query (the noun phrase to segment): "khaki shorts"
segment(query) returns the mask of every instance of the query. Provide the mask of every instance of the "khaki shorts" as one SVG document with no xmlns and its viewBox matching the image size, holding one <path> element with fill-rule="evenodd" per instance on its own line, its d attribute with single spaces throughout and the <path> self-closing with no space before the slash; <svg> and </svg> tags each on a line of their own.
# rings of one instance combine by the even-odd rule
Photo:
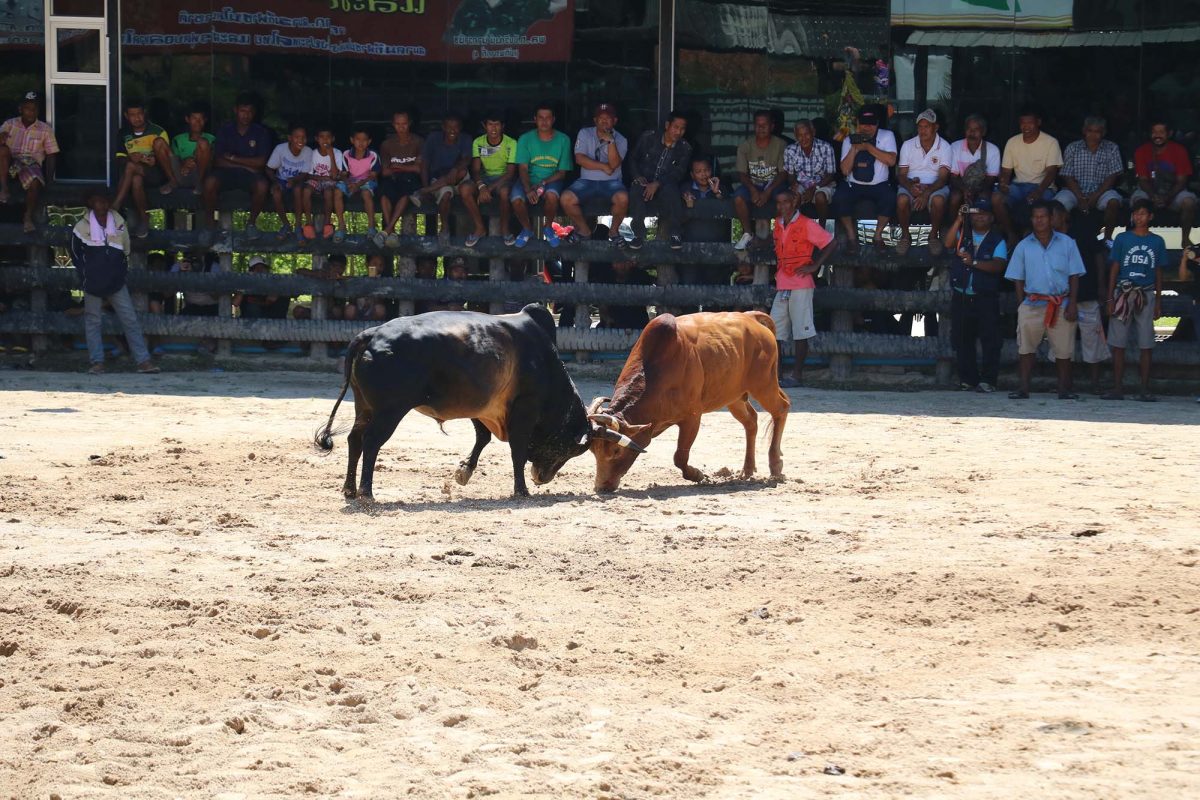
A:
<svg viewBox="0 0 1200 800">
<path fill-rule="evenodd" d="M 1100 363 L 1108 359 L 1110 354 L 1104 330 L 1098 301 L 1080 301 L 1078 305 L 1078 327 L 1080 335 L 1082 360 L 1086 363 L 1091 364 Z"/>
<path fill-rule="evenodd" d="M 1146 303 L 1143 308 L 1132 313 L 1127 321 L 1122 321 L 1115 317 L 1110 318 L 1108 336 L 1110 347 L 1126 349 L 1153 349 L 1155 343 L 1154 320 L 1154 293 L 1152 289 L 1146 293 Z"/>
<path fill-rule="evenodd" d="M 770 314 L 776 329 L 776 340 L 781 341 L 794 341 L 805 340 L 816 336 L 813 318 L 813 289 L 778 290 L 773 301 Z"/>
<path fill-rule="evenodd" d="M 1075 335 L 1077 324 L 1064 319 L 1060 308 L 1054 326 L 1047 328 L 1044 323 L 1045 307 L 1022 303 L 1018 310 L 1017 333 L 1018 351 L 1021 356 L 1035 354 L 1044 336 L 1048 341 L 1055 359 L 1069 359 L 1073 357 Z"/>
</svg>

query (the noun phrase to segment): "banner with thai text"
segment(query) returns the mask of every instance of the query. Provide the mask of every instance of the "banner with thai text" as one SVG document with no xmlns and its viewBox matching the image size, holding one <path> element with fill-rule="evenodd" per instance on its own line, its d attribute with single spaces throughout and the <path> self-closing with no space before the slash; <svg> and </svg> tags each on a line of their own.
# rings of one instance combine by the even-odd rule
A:
<svg viewBox="0 0 1200 800">
<path fill-rule="evenodd" d="M 311 54 L 392 60 L 422 60 L 458 63 L 520 61 L 566 61 L 570 59 L 574 17 L 573 0 L 331 0 L 249 0 L 234 7 L 187 0 L 128 0 L 122 3 L 122 47 L 136 50 Z"/>
<path fill-rule="evenodd" d="M 1071 27 L 1073 19 L 1073 0 L 892 0 L 892 24 L 927 28 L 942 27 L 990 27 L 1010 29 L 1061 29 Z"/>
</svg>

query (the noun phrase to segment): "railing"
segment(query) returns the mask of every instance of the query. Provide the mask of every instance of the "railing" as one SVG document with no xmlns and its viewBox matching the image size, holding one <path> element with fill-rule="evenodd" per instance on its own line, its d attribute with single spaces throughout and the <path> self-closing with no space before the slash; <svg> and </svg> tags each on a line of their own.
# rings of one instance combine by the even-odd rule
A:
<svg viewBox="0 0 1200 800">
<path fill-rule="evenodd" d="M 227 198 L 220 214 L 221 228 L 207 232 L 186 231 L 183 213 L 167 214 L 180 228 L 154 231 L 144 240 L 135 239 L 128 285 L 144 313 L 146 292 L 206 291 L 222 295 L 218 317 L 140 314 L 146 335 L 217 339 L 217 356 L 229 356 L 234 341 L 307 342 L 312 358 L 327 358 L 330 344 L 342 343 L 378 322 L 325 320 L 331 299 L 370 297 L 397 301 L 401 315 L 413 313 L 415 302 L 453 297 L 456 302 L 486 303 L 494 314 L 508 305 L 551 301 L 576 306 L 576 327 L 559 329 L 559 350 L 586 361 L 592 353 L 628 351 L 639 332 L 591 327 L 591 305 L 654 305 L 659 311 L 695 307 L 769 307 L 773 294 L 769 281 L 774 259 L 770 246 L 738 253 L 729 243 L 689 243 L 677 252 L 654 240 L 638 251 L 620 251 L 601 241 L 552 248 L 539 240 L 520 250 L 504 246 L 498 234 L 483 239 L 475 248 L 467 248 L 461 240 L 415 235 L 415 218 L 405 218 L 406 234 L 395 248 L 380 248 L 351 236 L 344 243 L 281 241 L 266 233 L 252 238 L 232 229 L 232 210 L 245 207 L 238 198 Z M 834 257 L 830 285 L 819 288 L 813 299 L 816 310 L 829 312 L 830 328 L 811 342 L 810 355 L 828 358 L 833 378 L 848 379 L 855 359 L 934 363 L 941 383 L 950 380 L 949 292 L 853 289 L 855 268 L 864 267 L 884 272 L 925 271 L 949 258 L 931 259 L 925 247 L 914 247 L 905 258 L 865 250 L 859 255 Z M 17 225 L 0 225 L 0 245 L 27 245 L 29 266 L 0 268 L 0 289 L 31 293 L 30 310 L 0 315 L 0 332 L 33 334 L 35 349 L 45 349 L 48 335 L 82 333 L 80 318 L 46 310 L 46 291 L 78 288 L 74 270 L 48 266 L 48 247 L 67 245 L 71 233 L 67 227 L 47 227 L 27 236 Z M 396 277 L 328 280 L 284 274 L 147 272 L 142 268 L 147 250 L 215 251 L 229 271 L 233 253 L 311 253 L 316 268 L 328 253 L 383 254 L 396 257 Z M 313 296 L 312 320 L 234 318 L 230 296 L 235 293 Z M 944 315 L 937 338 L 853 332 L 854 313 L 861 311 Z M 456 281 L 415 279 L 415 258 L 437 256 L 487 260 L 489 281 Z M 575 263 L 575 283 L 511 282 L 503 262 L 513 260 L 559 259 Z M 657 286 L 589 284 L 589 264 L 629 259 L 657 269 Z M 743 286 L 680 284 L 678 267 L 692 265 L 736 266 L 743 263 L 753 265 L 754 284 Z M 1157 349 L 1156 363 L 1200 365 L 1200 345 L 1172 344 Z M 700 218 L 729 218 L 733 205 L 726 201 L 700 201 L 690 213 Z M 1190 300 L 1168 296 L 1163 302 L 1165 315 L 1189 314 Z M 760 209 L 757 235 L 769 236 L 769 210 Z M 1015 342 L 1007 341 L 1002 357 L 1015 361 Z M 1011 295 L 1001 300 L 1005 313 L 1016 312 Z M 105 333 L 119 333 L 114 320 L 105 319 Z M 195 203 L 189 196 L 177 205 Z M 602 215 L 607 209 L 588 209 Z"/>
</svg>

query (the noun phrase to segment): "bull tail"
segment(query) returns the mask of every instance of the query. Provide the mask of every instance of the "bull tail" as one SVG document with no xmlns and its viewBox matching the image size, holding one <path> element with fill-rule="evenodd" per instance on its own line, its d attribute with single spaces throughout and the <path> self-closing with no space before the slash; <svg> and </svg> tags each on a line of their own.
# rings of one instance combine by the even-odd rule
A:
<svg viewBox="0 0 1200 800">
<path fill-rule="evenodd" d="M 349 387 L 355 364 L 363 351 L 365 345 L 357 340 L 348 348 L 343 385 L 326 424 L 322 427 L 318 428 L 314 436 L 314 446 L 325 453 L 332 451 L 334 444 L 334 435 L 339 432 L 334 430 L 334 423 L 336 415 Z"/>
<path fill-rule="evenodd" d="M 773 338 L 775 336 L 776 330 L 774 322 L 768 313 L 757 310 L 745 312 L 762 325 L 770 330 Z"/>
</svg>

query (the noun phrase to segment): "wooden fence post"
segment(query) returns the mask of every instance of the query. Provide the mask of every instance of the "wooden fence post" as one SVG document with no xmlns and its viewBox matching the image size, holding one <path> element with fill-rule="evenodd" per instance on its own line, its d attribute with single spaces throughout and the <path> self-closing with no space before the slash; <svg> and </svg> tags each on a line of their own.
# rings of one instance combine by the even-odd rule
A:
<svg viewBox="0 0 1200 800">
<path fill-rule="evenodd" d="M 328 318 L 330 307 L 329 297 L 325 295 L 316 294 L 312 296 L 311 321 L 322 321 Z M 328 346 L 325 342 L 313 341 L 310 345 L 310 358 L 323 362 L 328 358 Z M 325 254 L 315 251 L 312 258 L 312 271 L 318 272 L 326 268 Z"/>
<path fill-rule="evenodd" d="M 219 295 L 218 308 L 218 316 L 222 318 L 232 318 L 232 296 L 228 293 L 223 293 Z M 220 229 L 227 234 L 233 230 L 233 211 L 221 210 L 218 215 Z M 228 339 L 218 339 L 216 355 L 221 358 L 228 358 L 232 353 L 232 342 Z M 232 251 L 220 253 L 219 261 L 222 272 L 233 272 L 233 266 Z"/>
<path fill-rule="evenodd" d="M 575 306 L 575 313 L 574 328 L 581 330 L 589 330 L 591 326 L 591 303 L 580 303 Z M 574 269 L 574 283 L 579 284 L 585 284 L 589 282 L 589 262 L 576 262 Z M 588 363 L 590 359 L 590 354 L 582 349 L 574 352 L 575 363 Z"/>
<path fill-rule="evenodd" d="M 415 278 L 416 270 L 415 259 L 411 256 L 401 256 L 396 259 L 395 272 L 398 278 Z M 404 214 L 401 219 L 401 236 L 416 236 L 416 214 L 410 211 Z M 415 303 L 411 300 L 402 300 L 398 302 L 397 316 L 412 316 L 415 311 Z"/>
<path fill-rule="evenodd" d="M 771 246 L 772 237 L 771 220 L 758 219 L 754 221 L 755 229 L 754 235 L 758 241 L 752 243 L 761 246 Z M 770 265 L 762 262 L 754 264 L 754 285 L 767 285 L 770 281 Z"/>
<path fill-rule="evenodd" d="M 830 355 L 829 361 L 831 374 L 835 380 L 849 380 L 852 372 L 852 356 L 845 354 Z M 831 313 L 831 333 L 848 333 L 853 331 L 853 312 L 848 310 L 836 310 Z M 833 267 L 832 283 L 835 288 L 852 288 L 854 277 L 853 268 L 849 265 Z"/>
<path fill-rule="evenodd" d="M 489 282 L 503 282 L 509 279 L 505 261 L 500 258 L 493 258 L 488 260 Z M 488 236 L 502 236 L 499 216 L 491 216 L 488 220 Z M 504 301 L 494 301 L 489 304 L 489 314 L 501 314 L 504 310 Z"/>
<path fill-rule="evenodd" d="M 655 284 L 659 286 L 667 286 L 674 285 L 679 283 L 677 268 L 673 265 L 657 265 L 656 272 Z M 669 313 L 678 315 L 681 311 L 683 307 L 675 305 L 665 306 L 662 308 L 656 308 L 656 314 L 665 313 Z"/>
<path fill-rule="evenodd" d="M 28 250 L 29 265 L 36 268 L 49 266 L 49 247 L 45 245 L 31 245 Z M 35 313 L 43 313 L 47 311 L 48 303 L 48 295 L 46 290 L 42 288 L 33 288 L 30 293 L 30 310 Z M 37 353 L 43 353 L 49 348 L 49 337 L 42 334 L 34 334 L 31 338 L 32 352 Z M 39 224 L 44 224 L 44 218 Z"/>
</svg>

